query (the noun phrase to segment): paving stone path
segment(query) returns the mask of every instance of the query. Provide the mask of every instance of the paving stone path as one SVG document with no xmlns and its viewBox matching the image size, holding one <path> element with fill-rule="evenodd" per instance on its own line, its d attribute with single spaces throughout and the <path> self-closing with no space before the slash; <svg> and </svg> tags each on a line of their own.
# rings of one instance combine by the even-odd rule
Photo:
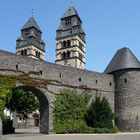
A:
<svg viewBox="0 0 140 140">
<path fill-rule="evenodd" d="M 140 133 L 128 133 L 124 134 L 121 133 L 117 134 L 110 134 L 112 135 L 106 134 L 85 134 L 87 135 L 80 134 L 74 135 L 76 134 L 62 135 L 50 135 L 34 134 L 18 134 L 8 135 L 0 137 L 0 140 L 140 140 Z"/>
</svg>

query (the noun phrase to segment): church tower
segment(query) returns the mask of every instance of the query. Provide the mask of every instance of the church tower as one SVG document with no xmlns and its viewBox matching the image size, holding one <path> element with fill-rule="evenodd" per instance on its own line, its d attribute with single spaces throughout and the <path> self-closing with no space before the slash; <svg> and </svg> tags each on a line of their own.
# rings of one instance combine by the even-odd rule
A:
<svg viewBox="0 0 140 140">
<path fill-rule="evenodd" d="M 68 9 L 61 18 L 61 22 L 59 27 L 56 32 L 56 64 L 58 64 L 73 67 L 81 69 L 85 69 L 85 34 L 83 29 L 82 28 L 82 22 L 74 6 L 72 5 L 70 5 L 70 6 Z"/>
<path fill-rule="evenodd" d="M 21 35 L 16 41 L 16 54 L 21 55 L 27 56 L 33 58 L 38 59 L 45 60 L 45 44 L 43 40 L 41 40 L 41 37 L 42 33 L 40 28 L 36 22 L 33 16 L 32 16 L 26 23 L 21 30 Z"/>
</svg>

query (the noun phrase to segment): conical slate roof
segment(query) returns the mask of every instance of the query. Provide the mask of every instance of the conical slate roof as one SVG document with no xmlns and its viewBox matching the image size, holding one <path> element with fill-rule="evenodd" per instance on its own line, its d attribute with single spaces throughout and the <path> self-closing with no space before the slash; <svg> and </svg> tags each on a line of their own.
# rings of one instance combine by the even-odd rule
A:
<svg viewBox="0 0 140 140">
<path fill-rule="evenodd" d="M 31 17 L 26 23 L 23 27 L 22 30 L 31 28 L 32 27 L 36 28 L 37 30 L 41 32 L 41 30 L 39 26 L 35 20 L 34 17 Z"/>
<path fill-rule="evenodd" d="M 140 68 L 140 63 L 138 59 L 136 58 L 129 48 L 124 47 L 124 48 L 118 50 L 108 65 L 104 72 L 105 73 L 110 73 L 120 70 L 131 68 Z"/>
<path fill-rule="evenodd" d="M 76 15 L 78 17 L 79 17 L 80 20 L 80 18 L 75 8 L 73 5 L 71 5 L 61 18 L 61 19 L 65 18 Z"/>
</svg>

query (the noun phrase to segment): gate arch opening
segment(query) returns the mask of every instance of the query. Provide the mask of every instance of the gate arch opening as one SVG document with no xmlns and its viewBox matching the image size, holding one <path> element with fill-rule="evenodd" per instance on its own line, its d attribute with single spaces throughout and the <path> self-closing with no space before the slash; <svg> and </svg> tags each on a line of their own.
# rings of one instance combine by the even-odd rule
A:
<svg viewBox="0 0 140 140">
<path fill-rule="evenodd" d="M 47 134 L 49 134 L 49 103 L 47 97 L 45 96 L 45 92 L 44 94 L 40 89 L 34 87 L 23 85 L 22 86 L 18 86 L 15 88 L 20 89 L 21 89 L 25 91 L 27 91 L 32 94 L 34 94 L 37 98 L 40 104 L 40 108 L 39 110 L 40 114 L 39 121 L 40 122 L 39 129 L 40 133 Z"/>
</svg>

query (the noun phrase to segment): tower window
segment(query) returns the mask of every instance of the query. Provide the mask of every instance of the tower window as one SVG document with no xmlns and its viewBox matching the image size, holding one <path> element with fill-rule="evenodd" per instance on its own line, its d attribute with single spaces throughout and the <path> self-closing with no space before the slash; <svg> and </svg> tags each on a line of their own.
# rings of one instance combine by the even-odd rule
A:
<svg viewBox="0 0 140 140">
<path fill-rule="evenodd" d="M 63 52 L 62 57 L 62 59 L 65 59 L 66 58 L 66 54 L 67 53 Z"/>
<path fill-rule="evenodd" d="M 109 85 L 112 86 L 112 83 L 110 81 Z"/>
<path fill-rule="evenodd" d="M 67 46 L 70 47 L 71 45 L 71 43 L 69 39 L 67 42 Z"/>
<path fill-rule="evenodd" d="M 70 47 L 71 45 L 71 41 L 69 40 L 67 41 L 63 41 L 63 47 Z"/>
<path fill-rule="evenodd" d="M 36 56 L 38 56 L 38 52 L 36 50 Z"/>
<path fill-rule="evenodd" d="M 71 57 L 70 56 L 70 51 L 67 51 L 67 58 Z"/>
<path fill-rule="evenodd" d="M 27 55 L 27 50 L 25 48 L 24 53 L 24 55 Z"/>
<path fill-rule="evenodd" d="M 25 49 L 26 50 L 21 50 L 21 55 L 27 55 L 27 50 Z"/>
<path fill-rule="evenodd" d="M 40 52 L 36 51 L 36 57 L 40 58 Z"/>
<path fill-rule="evenodd" d="M 66 47 L 66 41 L 63 41 L 63 47 Z"/>
<path fill-rule="evenodd" d="M 60 79 L 62 76 L 61 72 L 59 75 Z"/>
<path fill-rule="evenodd" d="M 67 18 L 65 21 L 65 25 L 70 25 L 71 23 L 71 18 Z"/>
<path fill-rule="evenodd" d="M 98 82 L 96 79 L 95 83 L 97 84 Z"/>
<path fill-rule="evenodd" d="M 24 55 L 24 53 L 22 49 L 21 51 L 21 55 Z"/>
</svg>

